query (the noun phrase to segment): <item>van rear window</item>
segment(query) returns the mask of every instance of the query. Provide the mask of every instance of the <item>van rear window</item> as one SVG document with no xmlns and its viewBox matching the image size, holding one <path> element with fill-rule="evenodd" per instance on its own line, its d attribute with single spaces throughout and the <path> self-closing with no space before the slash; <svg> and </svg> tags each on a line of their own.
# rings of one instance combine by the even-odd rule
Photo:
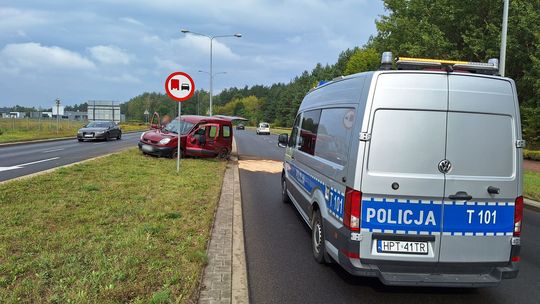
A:
<svg viewBox="0 0 540 304">
<path fill-rule="evenodd" d="M 320 118 L 317 135 L 317 140 L 315 150 L 315 156 L 317 156 L 342 166 L 346 164 L 349 148 L 350 138 L 354 124 L 355 114 L 354 109 L 350 108 L 333 108 L 329 109 L 323 109 Z"/>
</svg>

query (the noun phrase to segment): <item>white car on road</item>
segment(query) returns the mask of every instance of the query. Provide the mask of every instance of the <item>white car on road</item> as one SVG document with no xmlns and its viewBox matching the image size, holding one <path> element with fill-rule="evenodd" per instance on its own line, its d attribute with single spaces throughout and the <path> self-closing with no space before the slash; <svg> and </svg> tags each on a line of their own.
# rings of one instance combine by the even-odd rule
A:
<svg viewBox="0 0 540 304">
<path fill-rule="evenodd" d="M 270 135 L 270 128 L 269 124 L 265 122 L 261 122 L 257 128 L 256 131 L 257 135 L 265 134 Z"/>
</svg>

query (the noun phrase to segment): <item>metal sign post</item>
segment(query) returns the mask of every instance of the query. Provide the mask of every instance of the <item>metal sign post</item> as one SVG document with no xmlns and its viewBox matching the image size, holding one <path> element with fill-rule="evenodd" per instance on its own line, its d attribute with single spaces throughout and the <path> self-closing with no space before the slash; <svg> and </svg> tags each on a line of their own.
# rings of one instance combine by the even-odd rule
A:
<svg viewBox="0 0 540 304">
<path fill-rule="evenodd" d="M 187 73 L 181 72 L 176 72 L 169 75 L 165 83 L 165 89 L 168 96 L 175 101 L 179 102 L 178 107 L 178 113 L 177 148 L 177 173 L 181 172 L 180 171 L 181 147 L 181 129 L 182 125 L 181 114 L 181 103 L 189 99 L 194 95 L 195 89 L 195 84 L 193 80 Z"/>
<path fill-rule="evenodd" d="M 181 134 L 180 130 L 181 122 L 181 107 L 182 103 L 180 102 L 178 102 L 178 112 L 179 122 L 178 135 L 178 139 L 177 144 L 178 142 L 177 149 L 177 173 L 179 173 L 180 169 L 181 148 Z"/>
</svg>

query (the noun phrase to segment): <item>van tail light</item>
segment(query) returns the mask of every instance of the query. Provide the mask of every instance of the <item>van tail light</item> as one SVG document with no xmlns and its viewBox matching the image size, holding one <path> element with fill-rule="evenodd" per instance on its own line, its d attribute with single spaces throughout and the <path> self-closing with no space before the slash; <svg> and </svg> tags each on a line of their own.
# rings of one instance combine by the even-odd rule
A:
<svg viewBox="0 0 540 304">
<path fill-rule="evenodd" d="M 511 258 L 511 262 L 519 262 L 521 261 L 520 256 L 514 256 Z"/>
<path fill-rule="evenodd" d="M 516 237 L 520 237 L 521 233 L 523 215 L 524 201 L 522 196 L 520 196 L 516 198 L 515 203 L 514 224 L 514 230 L 513 235 Z"/>
<path fill-rule="evenodd" d="M 361 192 L 347 187 L 345 195 L 344 218 L 343 220 L 344 224 L 349 230 L 357 232 L 360 231 L 361 204 L 362 194 Z"/>
</svg>

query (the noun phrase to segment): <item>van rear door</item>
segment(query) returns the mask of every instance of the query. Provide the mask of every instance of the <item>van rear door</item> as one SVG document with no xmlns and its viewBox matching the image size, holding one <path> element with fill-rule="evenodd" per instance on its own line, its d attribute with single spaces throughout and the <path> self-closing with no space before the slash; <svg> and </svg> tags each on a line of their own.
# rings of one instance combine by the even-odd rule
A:
<svg viewBox="0 0 540 304">
<path fill-rule="evenodd" d="M 514 203 L 518 193 L 518 177 L 516 142 L 516 100 L 512 83 L 503 79 L 454 74 L 450 74 L 448 78 L 449 90 L 449 109 L 447 121 L 447 135 L 446 158 L 452 165 L 446 176 L 443 216 L 443 232 L 440 251 L 440 262 L 509 262 L 514 215 Z"/>
<path fill-rule="evenodd" d="M 370 133 L 371 139 L 366 144 L 361 186 L 362 195 L 361 226 L 362 242 L 360 253 L 361 259 L 437 262 L 439 257 L 442 211 L 442 203 L 444 192 L 444 174 L 439 171 L 437 165 L 445 157 L 447 104 L 448 98 L 447 75 L 442 73 L 403 72 L 399 73 L 378 74 L 370 114 L 369 124 L 363 132 Z"/>
</svg>

